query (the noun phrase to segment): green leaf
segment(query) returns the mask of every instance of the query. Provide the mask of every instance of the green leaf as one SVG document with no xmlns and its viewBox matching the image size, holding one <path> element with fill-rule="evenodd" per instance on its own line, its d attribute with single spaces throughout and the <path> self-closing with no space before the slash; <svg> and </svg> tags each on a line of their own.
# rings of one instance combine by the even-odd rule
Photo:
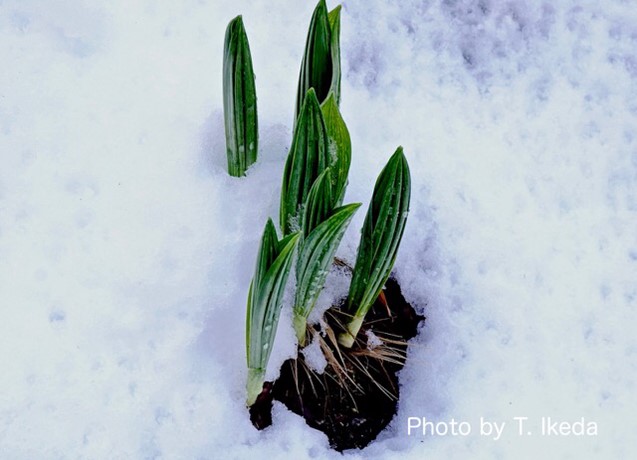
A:
<svg viewBox="0 0 637 460">
<path fill-rule="evenodd" d="M 262 238 L 260 248 L 258 254 L 257 263 L 253 282 L 258 286 L 262 286 L 262 280 L 266 277 L 267 271 L 272 265 L 278 253 L 278 239 L 276 231 L 271 219 L 268 219 Z"/>
<path fill-rule="evenodd" d="M 225 36 L 223 64 L 223 86 L 224 116 L 226 140 L 226 149 L 229 175 L 239 177 L 245 175 L 246 170 L 257 160 L 258 138 L 257 100 L 256 96 L 255 81 L 249 45 L 241 15 L 236 17 L 228 25 Z"/>
<path fill-rule="evenodd" d="M 340 102 L 341 78 L 340 40 L 340 20 L 341 4 L 328 13 L 328 20 L 330 28 L 330 52 L 332 64 L 332 71 L 330 91 L 334 93 L 337 106 Z"/>
<path fill-rule="evenodd" d="M 345 231 L 353 216 L 361 204 L 356 203 L 346 205 L 337 209 L 325 220 L 316 226 L 303 241 L 299 251 L 299 256 L 297 262 L 297 283 L 294 312 L 294 324 L 300 344 L 304 345 L 305 335 L 305 326 L 307 318 L 314 306 L 324 285 L 328 270 Z M 323 179 L 323 183 L 330 182 Z"/>
<path fill-rule="evenodd" d="M 326 168 L 319 176 L 314 183 L 308 195 L 306 205 L 304 209 L 304 214 L 302 228 L 304 237 L 307 237 L 310 233 L 315 228 L 322 222 L 328 218 L 334 209 L 333 202 L 334 201 L 331 180 L 331 168 Z"/>
<path fill-rule="evenodd" d="M 325 0 L 320 0 L 315 9 L 310 24 L 306 41 L 304 55 L 302 60 L 297 92 L 295 115 L 295 121 L 300 114 L 304 99 L 309 89 L 314 87 L 319 101 L 323 101 L 327 96 L 331 86 L 332 72 L 332 63 L 330 31 L 327 8 Z"/>
<path fill-rule="evenodd" d="M 338 206 L 342 203 L 345 193 L 351 160 L 351 141 L 348 129 L 340 113 L 334 92 L 330 92 L 330 94 L 321 106 L 327 132 L 330 152 L 333 175 L 332 182 L 334 190 L 334 207 Z"/>
<path fill-rule="evenodd" d="M 261 241 L 254 275 L 250 286 L 247 304 L 246 327 L 246 344 L 247 364 L 249 371 L 247 405 L 252 405 L 261 390 L 263 379 L 274 341 L 283 300 L 285 286 L 289 275 L 295 249 L 300 237 L 299 233 L 288 235 L 279 242 L 272 220 L 268 218 Z"/>
<path fill-rule="evenodd" d="M 346 305 L 346 311 L 354 316 L 347 327 L 348 331 L 339 337 L 339 342 L 346 347 L 351 346 L 365 316 L 378 296 L 390 273 L 395 261 L 399 245 L 404 231 L 409 207 L 411 183 L 409 168 L 401 146 L 399 147 L 380 174 L 376 182 L 371 202 L 364 221 L 358 253 Z"/>
<path fill-rule="evenodd" d="M 310 89 L 305 99 L 295 130 L 291 147 L 285 165 L 281 194 L 280 217 L 280 225 L 284 236 L 300 228 L 302 212 L 312 185 L 321 173 L 328 167 L 330 162 L 327 133 L 321 110 L 314 89 Z"/>
</svg>

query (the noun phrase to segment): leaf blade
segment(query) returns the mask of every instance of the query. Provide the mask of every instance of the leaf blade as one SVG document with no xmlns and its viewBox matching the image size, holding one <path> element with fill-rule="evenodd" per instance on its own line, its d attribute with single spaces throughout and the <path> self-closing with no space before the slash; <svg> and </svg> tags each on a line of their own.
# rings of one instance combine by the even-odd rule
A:
<svg viewBox="0 0 637 460">
<path fill-rule="evenodd" d="M 331 91 L 329 96 L 321 105 L 322 111 L 327 133 L 330 151 L 331 162 L 333 170 L 332 182 L 334 191 L 334 207 L 340 206 L 344 198 L 348 180 L 348 175 L 351 163 L 351 138 L 347 127 L 339 110 L 336 98 L 334 93 Z"/>
<path fill-rule="evenodd" d="M 408 164 L 401 147 L 399 147 L 381 172 L 376 182 L 370 204 L 364 221 L 358 253 L 346 305 L 346 311 L 354 316 L 348 327 L 348 332 L 339 337 L 340 344 L 350 347 L 364 317 L 370 309 L 390 274 L 394 264 L 405 227 L 410 201 L 411 179 Z"/>
<path fill-rule="evenodd" d="M 332 71 L 330 91 L 334 93 L 337 106 L 340 104 L 341 82 L 340 36 L 340 21 L 341 5 L 339 5 L 328 13 L 328 20 L 330 27 L 330 52 L 332 63 Z"/>
<path fill-rule="evenodd" d="M 328 270 L 347 227 L 355 213 L 361 205 L 360 203 L 352 203 L 334 210 L 328 218 L 316 226 L 303 241 L 299 251 L 297 263 L 297 285 L 294 311 L 295 317 L 295 327 L 300 343 L 302 344 L 305 332 L 305 325 L 308 315 L 314 307 L 324 285 Z M 302 321 L 296 320 L 297 317 L 301 317 Z"/>
<path fill-rule="evenodd" d="M 308 195 L 304 212 L 302 223 L 303 234 L 306 238 L 318 225 L 329 217 L 333 209 L 333 191 L 331 179 L 331 168 L 328 167 L 321 173 L 314 183 Z"/>
<path fill-rule="evenodd" d="M 227 26 L 224 43 L 223 72 L 223 95 L 227 161 L 229 174 L 236 177 L 243 176 L 248 168 L 257 160 L 258 144 L 258 124 L 256 92 L 254 74 L 249 44 L 242 18 L 239 14 Z"/>
<path fill-rule="evenodd" d="M 247 401 L 248 405 L 252 405 L 256 399 L 270 355 L 275 337 L 282 304 L 284 291 L 291 268 L 294 252 L 299 241 L 300 234 L 291 234 L 279 241 L 277 237 L 273 222 L 269 219 L 265 227 L 261 241 L 254 275 L 250 285 L 248 296 L 246 318 L 246 354 L 249 377 L 247 387 L 248 394 Z"/>
<path fill-rule="evenodd" d="M 295 122 L 299 115 L 307 92 L 310 88 L 314 88 L 320 101 L 326 97 L 331 85 L 332 65 L 330 33 L 330 28 L 327 8 L 325 0 L 319 0 L 311 18 L 299 76 L 295 113 Z"/>
<path fill-rule="evenodd" d="M 320 107 L 314 90 L 310 89 L 305 99 L 299 120 L 296 126 L 291 147 L 285 165 L 281 193 L 280 216 L 280 226 L 285 236 L 300 227 L 300 218 L 312 185 L 318 177 L 329 165 L 330 160 L 329 156 L 327 132 Z"/>
</svg>

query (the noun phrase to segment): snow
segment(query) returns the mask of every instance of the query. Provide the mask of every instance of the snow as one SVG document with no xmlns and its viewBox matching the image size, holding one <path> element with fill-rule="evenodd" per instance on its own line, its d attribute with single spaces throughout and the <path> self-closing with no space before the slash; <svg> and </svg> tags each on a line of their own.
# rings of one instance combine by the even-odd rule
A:
<svg viewBox="0 0 637 460">
<path fill-rule="evenodd" d="M 244 311 L 259 238 L 268 215 L 276 218 L 283 162 L 290 142 L 297 76 L 312 5 L 305 2 L 228 1 L 145 2 L 31 1 L 0 1 L 0 159 L 0 450 L 4 458 L 340 458 L 323 436 L 277 403 L 272 427 L 260 433 L 251 426 L 245 408 Z M 345 0 L 342 15 L 342 111 L 352 136 L 353 154 L 347 201 L 368 203 L 375 177 L 398 145 L 403 145 L 413 176 L 411 211 L 395 270 L 406 297 L 428 318 L 413 346 L 402 379 L 400 410 L 389 428 L 364 451 L 345 452 L 345 458 L 631 458 L 637 456 L 636 389 L 637 139 L 637 9 L 626 1 L 423 1 Z M 244 180 L 231 179 L 225 171 L 221 87 L 222 44 L 226 23 L 241 12 L 250 39 L 259 96 L 260 158 Z M 407 434 L 409 417 L 471 422 L 471 436 Z M 573 422 L 583 418 L 598 424 L 598 436 L 541 436 L 540 417 Z M 279 363 L 295 352 L 289 312 L 283 313 L 268 375 L 275 378 Z M 364 212 L 355 215 L 338 255 L 353 262 Z M 480 417 L 507 425 L 500 440 L 478 435 Z M 529 417 L 530 435 L 519 436 L 512 417 Z M 346 283 L 337 281 L 318 303 L 342 296 Z"/>
<path fill-rule="evenodd" d="M 327 362 L 326 358 L 321 349 L 319 338 L 316 336 L 320 333 L 316 332 L 313 336 L 310 343 L 301 350 L 305 361 L 311 369 L 320 374 L 324 372 Z"/>
<path fill-rule="evenodd" d="M 383 341 L 370 330 L 369 330 L 365 332 L 367 336 L 367 347 L 370 351 L 377 347 L 383 344 Z"/>
</svg>

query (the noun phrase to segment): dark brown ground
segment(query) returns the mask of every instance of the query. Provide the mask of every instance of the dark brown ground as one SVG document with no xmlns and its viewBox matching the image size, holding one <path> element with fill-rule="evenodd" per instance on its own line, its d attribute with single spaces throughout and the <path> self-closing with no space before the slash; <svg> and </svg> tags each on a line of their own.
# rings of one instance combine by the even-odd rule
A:
<svg viewBox="0 0 637 460">
<path fill-rule="evenodd" d="M 333 355 L 323 374 L 317 374 L 308 367 L 301 352 L 296 360 L 287 360 L 282 366 L 280 376 L 274 383 L 267 382 L 257 401 L 250 409 L 251 421 L 260 430 L 272 424 L 271 411 L 273 398 L 280 401 L 292 411 L 304 417 L 308 425 L 325 433 L 328 437 L 331 447 L 338 451 L 368 446 L 387 425 L 395 415 L 399 392 L 397 372 L 403 367 L 407 349 L 406 341 L 417 334 L 419 324 L 423 320 L 405 300 L 396 281 L 390 278 L 385 288 L 386 306 L 379 298 L 370 311 L 353 347 L 349 350 L 335 345 L 337 335 L 342 329 L 341 324 L 348 318 L 336 307 L 329 310 L 324 317 L 331 329 L 322 337 L 322 347 L 326 356 Z M 368 328 L 383 339 L 384 344 L 371 350 L 367 349 L 365 332 Z"/>
</svg>

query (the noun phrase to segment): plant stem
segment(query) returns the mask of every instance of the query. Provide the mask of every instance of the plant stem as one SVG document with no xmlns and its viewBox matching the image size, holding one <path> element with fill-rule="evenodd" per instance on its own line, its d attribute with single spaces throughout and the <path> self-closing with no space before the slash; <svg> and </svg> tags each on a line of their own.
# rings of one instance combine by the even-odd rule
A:
<svg viewBox="0 0 637 460">
<path fill-rule="evenodd" d="M 351 348 L 360 329 L 364 320 L 364 316 L 354 316 L 351 321 L 347 324 L 346 328 L 347 330 L 339 335 L 338 340 L 339 344 L 347 348 Z"/>
<path fill-rule="evenodd" d="M 247 387 L 247 398 L 246 405 L 249 407 L 255 403 L 257 398 L 263 389 L 263 385 L 265 376 L 265 370 L 261 369 L 249 368 L 248 372 Z"/>
<path fill-rule="evenodd" d="M 300 347 L 305 346 L 306 339 L 307 319 L 303 315 L 295 314 L 293 318 L 293 325 L 298 341 Z"/>
</svg>

